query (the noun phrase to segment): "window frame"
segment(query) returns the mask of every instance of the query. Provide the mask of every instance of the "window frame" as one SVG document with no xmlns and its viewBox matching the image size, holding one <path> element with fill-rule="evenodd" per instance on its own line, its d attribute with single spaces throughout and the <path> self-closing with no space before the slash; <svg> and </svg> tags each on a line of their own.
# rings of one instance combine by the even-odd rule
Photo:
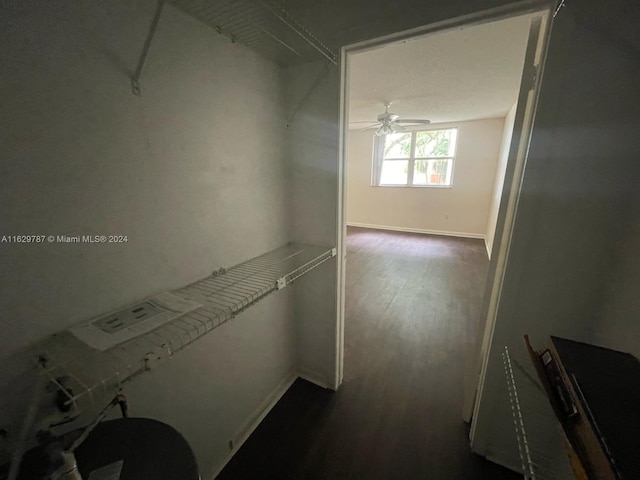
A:
<svg viewBox="0 0 640 480">
<path fill-rule="evenodd" d="M 398 133 L 411 134 L 411 143 L 409 156 L 405 158 L 384 158 L 384 147 L 387 135 L 378 136 L 374 136 L 372 179 L 372 186 L 376 187 L 407 188 L 452 188 L 454 179 L 454 170 L 459 138 L 458 139 L 459 127 L 449 127 L 445 128 L 434 128 L 410 130 Z M 416 149 L 417 135 L 422 132 L 437 131 L 443 131 L 446 130 L 456 130 L 456 139 L 453 151 L 451 156 L 440 156 L 416 157 L 415 151 Z M 430 185 L 414 184 L 415 163 L 422 160 L 450 160 L 451 163 L 449 179 L 449 184 L 445 185 Z M 383 166 L 385 161 L 407 161 L 407 182 L 403 184 L 381 184 L 381 177 Z"/>
</svg>

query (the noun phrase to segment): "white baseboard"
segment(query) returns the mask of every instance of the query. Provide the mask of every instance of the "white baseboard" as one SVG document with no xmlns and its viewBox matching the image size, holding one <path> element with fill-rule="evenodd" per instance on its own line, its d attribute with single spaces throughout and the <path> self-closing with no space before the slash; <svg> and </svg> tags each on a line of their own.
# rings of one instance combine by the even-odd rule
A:
<svg viewBox="0 0 640 480">
<path fill-rule="evenodd" d="M 214 480 L 220 473 L 243 444 L 256 429 L 262 421 L 291 386 L 297 378 L 301 378 L 310 382 L 324 389 L 332 389 L 325 381 L 321 380 L 322 376 L 307 370 L 302 370 L 291 373 L 287 376 L 255 410 L 254 412 L 239 430 L 232 440 L 233 446 L 225 457 L 211 472 L 206 478 L 209 480 Z"/>
<path fill-rule="evenodd" d="M 485 236 L 484 240 L 487 253 L 489 259 L 491 259 L 491 255 L 492 251 L 491 251 L 492 249 L 488 242 L 486 237 Z"/>
<path fill-rule="evenodd" d="M 437 235 L 481 239 L 485 240 L 485 235 L 476 233 L 446 231 L 438 230 L 422 229 L 407 227 L 390 226 L 358 223 L 354 222 L 347 222 L 347 226 L 394 231 L 404 232 Z"/>
<path fill-rule="evenodd" d="M 323 376 L 315 372 L 310 371 L 308 370 L 302 369 L 298 371 L 298 377 L 302 379 L 306 380 L 322 388 L 327 389 L 333 389 L 326 380 L 322 380 Z"/>
<path fill-rule="evenodd" d="M 229 462 L 233 456 L 241 447 L 262 421 L 291 386 L 299 376 L 296 371 L 286 377 L 256 409 L 253 413 L 239 430 L 232 440 L 232 447 L 224 459 L 211 472 L 206 478 L 209 480 L 214 480 Z"/>
</svg>

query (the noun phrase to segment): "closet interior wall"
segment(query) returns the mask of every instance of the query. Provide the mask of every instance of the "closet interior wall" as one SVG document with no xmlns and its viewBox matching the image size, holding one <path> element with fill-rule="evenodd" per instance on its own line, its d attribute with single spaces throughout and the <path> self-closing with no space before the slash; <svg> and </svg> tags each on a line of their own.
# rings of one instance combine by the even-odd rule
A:
<svg viewBox="0 0 640 480">
<path fill-rule="evenodd" d="M 136 66 L 156 5 L 156 1 L 58 2 L 31 0 L 5 3 L 0 18 L 0 89 L 4 107 L 0 110 L 2 171 L 0 201 L 3 235 L 127 235 L 127 243 L 110 244 L 56 243 L 1 245 L 0 300 L 3 318 L 0 337 L 0 353 L 4 359 L 42 338 L 93 317 L 206 277 L 216 268 L 232 266 L 291 241 L 291 173 L 282 68 L 171 6 L 165 5 L 141 76 L 141 96 L 132 95 L 130 78 Z M 209 479 L 231 453 L 230 442 L 237 442 L 296 376 L 299 350 L 294 310 L 296 291 L 288 289 L 272 295 L 127 386 L 131 415 L 160 419 L 183 433 L 193 448 L 203 477 Z M 24 394 L 3 383 L 2 397 Z M 15 420 L 24 418 L 24 411 L 4 412 Z M 9 435 L 15 435 L 19 425 L 8 425 Z"/>
</svg>

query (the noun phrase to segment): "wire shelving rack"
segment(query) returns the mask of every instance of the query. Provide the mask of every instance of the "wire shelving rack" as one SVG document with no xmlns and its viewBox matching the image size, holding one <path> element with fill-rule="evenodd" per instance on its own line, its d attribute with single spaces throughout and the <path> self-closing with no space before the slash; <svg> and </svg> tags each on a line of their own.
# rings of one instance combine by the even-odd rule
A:
<svg viewBox="0 0 640 480">
<path fill-rule="evenodd" d="M 203 279 L 171 292 L 178 297 L 198 303 L 202 306 L 172 320 L 153 330 L 104 351 L 100 351 L 90 347 L 67 330 L 52 336 L 33 348 L 43 376 L 61 392 L 64 404 L 76 411 L 81 411 L 86 407 L 100 406 L 105 396 L 119 391 L 126 382 L 154 367 L 157 362 L 170 357 L 232 318 L 268 295 L 286 286 L 336 255 L 336 249 L 291 243 L 227 269 L 221 269 Z"/>
<path fill-rule="evenodd" d="M 561 427 L 550 404 L 545 391 L 538 379 L 533 365 L 526 361 L 519 361 L 505 345 L 502 355 L 508 397 L 523 475 L 526 480 L 574 480 L 574 475 L 564 441 Z"/>
</svg>

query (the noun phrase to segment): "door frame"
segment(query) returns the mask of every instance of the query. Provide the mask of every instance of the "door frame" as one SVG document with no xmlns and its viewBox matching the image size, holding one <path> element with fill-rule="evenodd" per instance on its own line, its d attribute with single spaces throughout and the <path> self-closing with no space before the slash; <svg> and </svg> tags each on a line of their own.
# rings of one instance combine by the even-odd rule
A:
<svg viewBox="0 0 640 480">
<path fill-rule="evenodd" d="M 543 29 L 536 40 L 536 61 L 538 66 L 532 82 L 528 84 L 522 81 L 502 194 L 488 274 L 480 327 L 472 364 L 467 375 L 468 380 L 465 385 L 465 405 L 461 416 L 466 421 L 471 420 L 472 413 L 477 408 L 476 393 L 481 391 L 485 373 L 488 348 L 493 332 L 497 304 L 502 286 L 502 281 L 507 262 L 512 230 L 515 219 L 538 97 L 556 0 L 524 0 L 500 7 L 484 10 L 342 47 L 340 54 L 340 115 L 338 169 L 337 232 L 337 279 L 335 372 L 333 389 L 337 389 L 343 381 L 344 367 L 344 346 L 346 271 L 346 186 L 348 143 L 349 67 L 351 55 L 456 28 L 474 26 L 531 13 L 547 14 Z M 526 63 L 523 72 L 523 80 L 534 73 Z M 532 40 L 530 31 L 528 50 L 530 50 Z M 528 98 L 525 106 L 521 103 L 523 98 Z"/>
</svg>

